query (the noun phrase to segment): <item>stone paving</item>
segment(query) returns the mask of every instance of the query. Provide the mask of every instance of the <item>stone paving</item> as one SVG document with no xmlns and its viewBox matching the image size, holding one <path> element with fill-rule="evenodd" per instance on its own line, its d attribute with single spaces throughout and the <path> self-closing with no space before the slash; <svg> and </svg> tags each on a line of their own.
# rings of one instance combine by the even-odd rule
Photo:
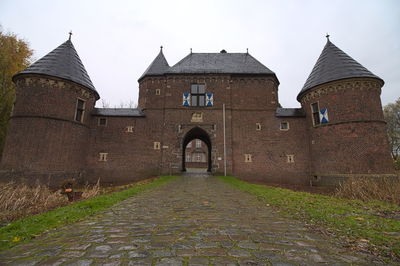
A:
<svg viewBox="0 0 400 266">
<path fill-rule="evenodd" d="M 223 183 L 214 177 L 198 174 L 178 178 L 163 186 L 142 193 L 118 204 L 100 214 L 77 223 L 54 230 L 27 244 L 21 245 L 0 254 L 0 265 L 219 265 L 313 265 L 317 264 L 340 265 L 364 265 L 379 264 L 378 260 L 368 255 L 347 250 L 334 239 L 329 239 L 308 230 L 302 222 L 285 218 L 280 213 L 251 195 L 237 190 Z"/>
</svg>

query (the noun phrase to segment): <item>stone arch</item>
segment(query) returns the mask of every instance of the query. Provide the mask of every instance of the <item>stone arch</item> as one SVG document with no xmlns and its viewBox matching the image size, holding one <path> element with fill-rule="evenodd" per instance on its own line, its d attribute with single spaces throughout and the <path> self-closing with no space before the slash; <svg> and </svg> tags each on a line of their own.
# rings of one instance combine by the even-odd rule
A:
<svg viewBox="0 0 400 266">
<path fill-rule="evenodd" d="M 211 140 L 209 135 L 206 131 L 199 127 L 195 127 L 193 128 L 187 132 L 183 139 L 182 144 L 182 171 L 186 171 L 186 162 L 185 158 L 186 154 L 186 147 L 189 142 L 195 139 L 199 139 L 204 142 L 207 146 L 208 151 L 207 156 L 207 171 L 211 173 L 212 167 L 212 162 L 211 157 L 212 145 Z"/>
</svg>

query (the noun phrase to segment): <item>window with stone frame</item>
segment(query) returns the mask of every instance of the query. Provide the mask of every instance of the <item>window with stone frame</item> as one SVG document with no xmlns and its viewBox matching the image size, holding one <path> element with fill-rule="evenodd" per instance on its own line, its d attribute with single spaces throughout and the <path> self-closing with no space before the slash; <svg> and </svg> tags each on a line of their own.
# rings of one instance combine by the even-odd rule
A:
<svg viewBox="0 0 400 266">
<path fill-rule="evenodd" d="M 153 147 L 155 150 L 160 150 L 161 147 L 160 142 L 154 142 Z"/>
<path fill-rule="evenodd" d="M 250 154 L 244 154 L 245 158 L 245 162 L 248 163 L 248 162 L 252 162 L 252 155 Z"/>
<path fill-rule="evenodd" d="M 186 154 L 186 162 L 191 162 L 191 154 Z"/>
<path fill-rule="evenodd" d="M 319 109 L 319 103 L 317 102 L 311 104 L 312 117 L 313 121 L 313 125 L 315 126 L 320 124 L 320 118 L 319 114 L 320 110 Z"/>
<path fill-rule="evenodd" d="M 256 123 L 256 130 L 259 131 L 261 130 L 261 123 Z"/>
<path fill-rule="evenodd" d="M 287 155 L 287 163 L 294 163 L 294 155 Z"/>
<path fill-rule="evenodd" d="M 280 125 L 280 130 L 285 131 L 289 130 L 289 122 L 281 122 Z"/>
<path fill-rule="evenodd" d="M 105 118 L 99 118 L 98 121 L 98 125 L 101 126 L 106 126 L 107 124 L 107 119 Z"/>
<path fill-rule="evenodd" d="M 99 161 L 105 161 L 103 162 L 107 161 L 107 157 L 108 153 L 99 153 Z"/>
<path fill-rule="evenodd" d="M 75 121 L 82 123 L 83 123 L 83 121 L 85 110 L 85 101 L 83 100 L 78 98 L 76 104 L 75 117 Z"/>
<path fill-rule="evenodd" d="M 200 106 L 204 107 L 205 105 L 206 98 L 205 91 L 205 84 L 192 84 L 191 87 L 191 95 L 190 93 L 191 101 L 191 106 Z"/>
</svg>

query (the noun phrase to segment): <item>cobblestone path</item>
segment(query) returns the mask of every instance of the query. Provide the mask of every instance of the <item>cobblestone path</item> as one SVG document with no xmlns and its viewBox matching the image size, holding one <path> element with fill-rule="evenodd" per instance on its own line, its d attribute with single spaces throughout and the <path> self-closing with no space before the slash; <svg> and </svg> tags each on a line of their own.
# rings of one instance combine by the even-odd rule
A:
<svg viewBox="0 0 400 266">
<path fill-rule="evenodd" d="M 308 265 L 322 264 L 337 265 L 359 264 L 368 265 L 376 263 L 373 258 L 364 254 L 354 253 L 343 248 L 336 241 L 311 232 L 301 222 L 284 218 L 277 212 L 251 195 L 234 189 L 215 178 L 198 175 L 181 177 L 163 186 L 145 192 L 122 202 L 94 217 L 50 232 L 28 244 L 18 246 L 6 252 L 0 253 L 0 264 L 13 265 L 165 265 Z"/>
</svg>

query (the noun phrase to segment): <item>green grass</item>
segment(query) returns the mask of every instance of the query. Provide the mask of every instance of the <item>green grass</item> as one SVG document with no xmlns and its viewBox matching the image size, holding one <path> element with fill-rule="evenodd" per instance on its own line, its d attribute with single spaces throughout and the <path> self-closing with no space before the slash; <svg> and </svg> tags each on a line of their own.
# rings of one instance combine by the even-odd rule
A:
<svg viewBox="0 0 400 266">
<path fill-rule="evenodd" d="M 118 192 L 98 196 L 85 200 L 79 201 L 70 205 L 52 210 L 47 212 L 32 216 L 26 217 L 11 223 L 6 226 L 0 228 L 0 251 L 10 248 L 21 243 L 25 243 L 44 232 L 51 229 L 78 221 L 84 218 L 97 213 L 111 206 L 140 192 L 163 184 L 174 178 L 173 176 L 163 176 L 151 183 L 135 185 L 134 187 Z"/>
<path fill-rule="evenodd" d="M 356 200 L 349 200 L 337 198 L 329 196 L 304 192 L 297 192 L 286 189 L 265 186 L 252 184 L 239 180 L 233 177 L 218 177 L 223 181 L 241 190 L 255 195 L 261 200 L 274 207 L 278 208 L 288 216 L 307 221 L 307 222 L 325 229 L 337 235 L 347 238 L 350 242 L 364 239 L 369 241 L 368 249 L 385 257 L 400 258 L 400 220 L 381 216 L 385 213 L 396 213 L 400 212 L 400 207 L 382 202 L 364 202 Z"/>
</svg>

